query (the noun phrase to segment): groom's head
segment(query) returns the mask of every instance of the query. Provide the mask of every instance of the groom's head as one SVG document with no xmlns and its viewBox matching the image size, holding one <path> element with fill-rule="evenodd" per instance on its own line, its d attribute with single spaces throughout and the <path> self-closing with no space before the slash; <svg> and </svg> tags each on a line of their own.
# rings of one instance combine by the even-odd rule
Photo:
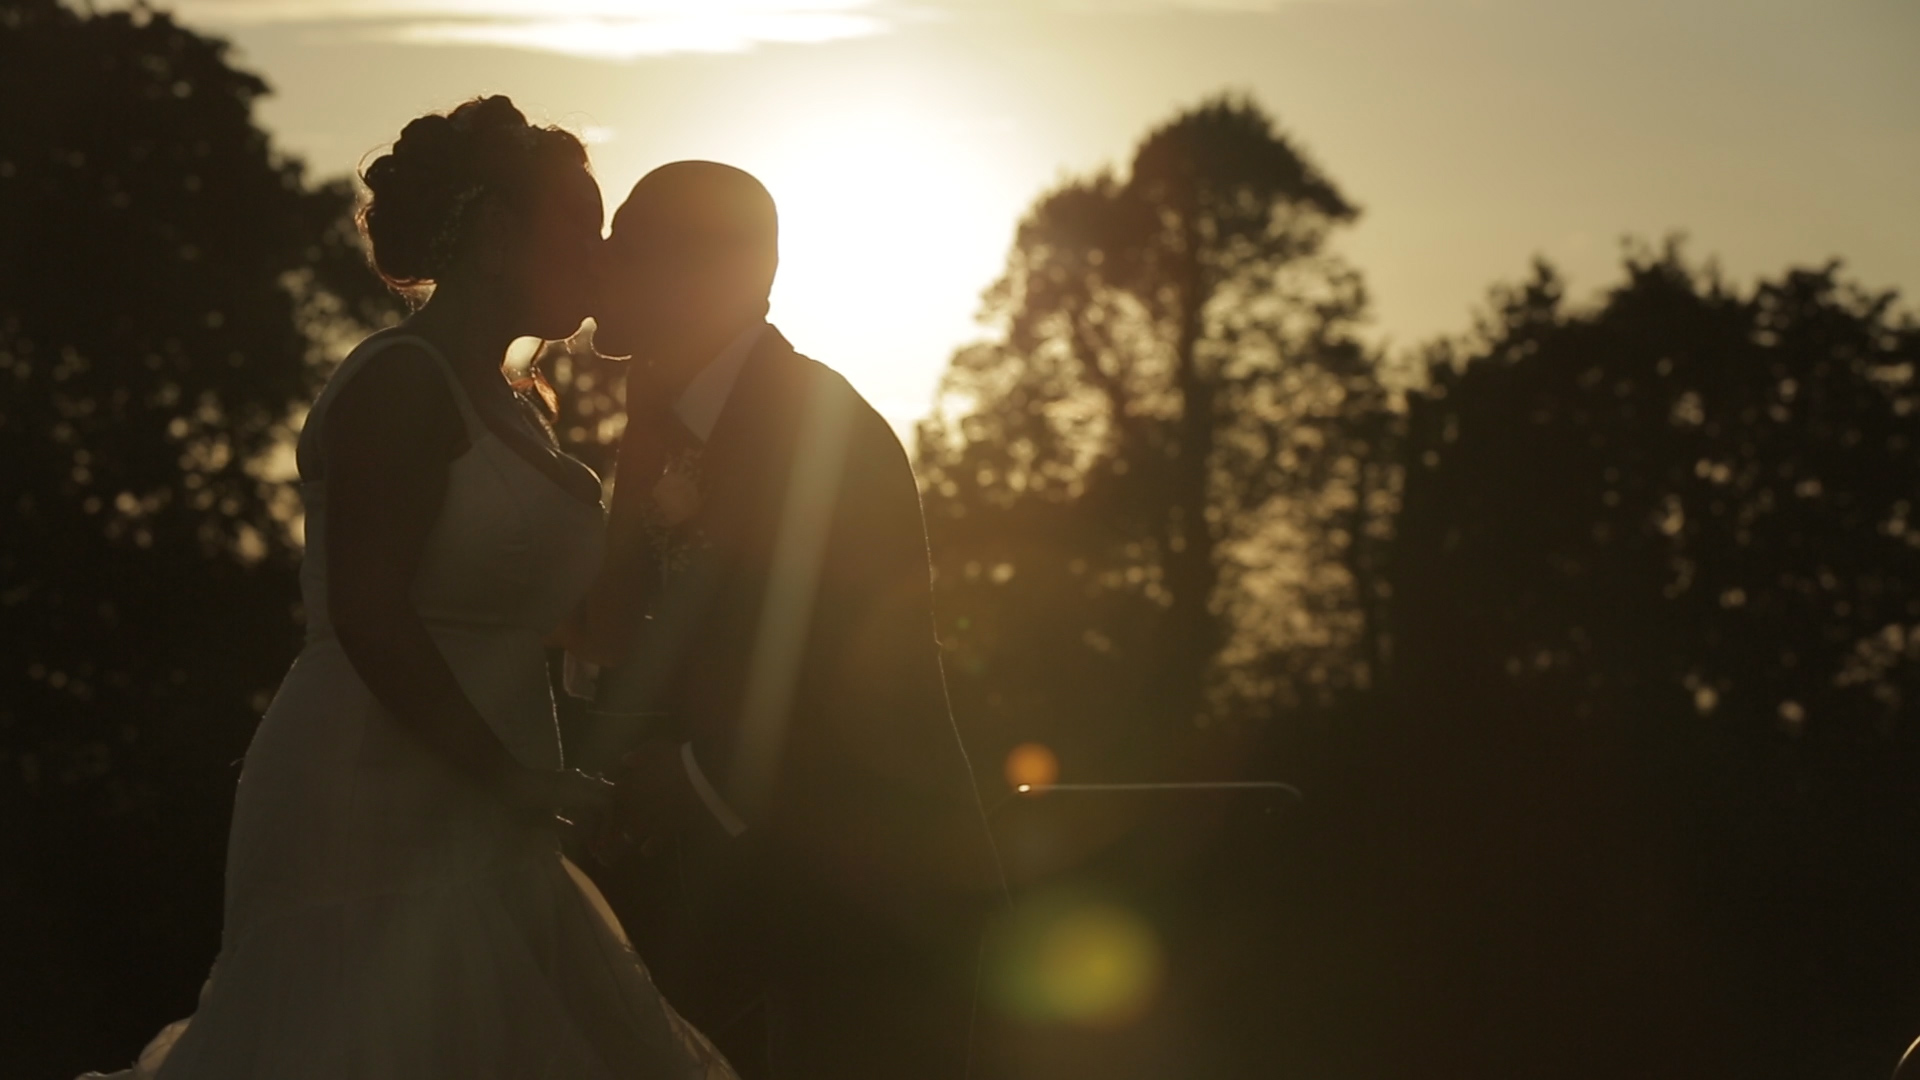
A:
<svg viewBox="0 0 1920 1080">
<path fill-rule="evenodd" d="M 772 197 L 752 175 L 731 166 L 705 161 L 683 161 L 660 167 L 641 179 L 614 217 L 602 301 L 597 307 L 597 348 L 606 355 L 655 355 L 668 360 L 686 352 L 720 348 L 749 321 L 764 317 L 777 265 L 777 216 Z"/>
</svg>

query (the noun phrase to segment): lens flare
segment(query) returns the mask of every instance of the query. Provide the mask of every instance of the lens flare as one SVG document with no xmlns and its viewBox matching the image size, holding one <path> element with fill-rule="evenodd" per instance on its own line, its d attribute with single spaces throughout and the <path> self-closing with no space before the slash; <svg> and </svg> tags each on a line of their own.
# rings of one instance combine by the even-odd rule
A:
<svg viewBox="0 0 1920 1080">
<path fill-rule="evenodd" d="M 1028 792 L 1036 788 L 1044 788 L 1052 784 L 1059 778 L 1059 764 L 1056 756 L 1047 746 L 1037 743 L 1026 743 L 1015 747 L 1007 756 L 1005 764 L 1005 773 L 1008 783 L 1017 791 Z"/>
<path fill-rule="evenodd" d="M 1160 980 L 1163 961 L 1159 940 L 1144 918 L 1111 902 L 1058 895 L 1023 905 L 996 937 L 992 955 L 992 990 L 1001 1007 L 1030 1022 L 1106 1027 L 1124 1024 L 1140 1016 L 1151 1002 Z"/>
</svg>

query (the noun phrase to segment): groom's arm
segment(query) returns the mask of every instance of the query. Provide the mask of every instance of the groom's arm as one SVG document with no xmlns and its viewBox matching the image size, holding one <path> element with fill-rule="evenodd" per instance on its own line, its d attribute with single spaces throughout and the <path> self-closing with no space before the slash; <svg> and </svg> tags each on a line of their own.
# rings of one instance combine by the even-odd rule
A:
<svg viewBox="0 0 1920 1080">
<path fill-rule="evenodd" d="M 842 484 L 816 606 L 815 647 L 809 660 L 802 729 L 788 767 L 806 782 L 830 777 L 831 785 L 810 792 L 818 832 L 809 840 L 832 853 L 850 882 L 876 874 L 916 893 L 985 890 L 997 877 L 970 767 L 949 708 L 935 630 L 930 560 L 918 486 L 905 450 L 885 420 L 856 395 Z"/>
<path fill-rule="evenodd" d="M 992 879 L 991 858 L 969 768 L 949 713 L 933 624 L 930 564 L 918 489 L 907 455 L 888 424 L 838 376 L 819 368 L 806 394 L 812 423 L 801 422 L 789 455 L 790 481 L 776 496 L 783 504 L 764 600 L 746 646 L 754 653 L 733 711 L 699 718 L 683 751 L 690 784 L 705 780 L 715 798 L 700 797 L 704 818 L 782 832 L 824 868 L 845 863 L 836 877 L 963 881 L 972 889 Z M 792 682 L 775 686 L 770 673 L 793 660 Z M 752 770 L 756 755 L 773 766 L 758 776 Z M 785 702 L 777 711 L 761 708 L 766 696 Z M 879 857 L 890 865 L 850 865 Z M 832 483 L 815 484 L 830 469 Z"/>
</svg>

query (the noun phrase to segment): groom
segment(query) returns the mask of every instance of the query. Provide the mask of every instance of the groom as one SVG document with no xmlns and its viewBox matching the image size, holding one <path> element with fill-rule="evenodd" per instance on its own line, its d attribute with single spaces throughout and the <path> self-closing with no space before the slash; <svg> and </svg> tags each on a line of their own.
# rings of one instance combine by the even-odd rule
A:
<svg viewBox="0 0 1920 1080">
<path fill-rule="evenodd" d="M 606 355 L 632 355 L 629 433 L 617 482 L 652 484 L 655 495 L 645 526 L 611 522 L 610 543 L 650 545 L 660 576 L 633 584 L 649 612 L 626 661 L 603 677 L 594 710 L 609 718 L 651 717 L 641 742 L 623 753 L 618 829 L 631 841 L 596 874 L 666 996 L 722 1048 L 747 1080 L 959 1080 L 965 1074 L 980 931 L 1000 884 L 967 761 L 949 714 L 932 625 L 929 566 L 916 484 L 903 449 L 884 420 L 835 372 L 801 355 L 765 319 L 777 264 L 777 217 L 771 196 L 746 172 L 710 162 L 677 162 L 644 177 L 615 216 L 595 345 Z"/>
</svg>

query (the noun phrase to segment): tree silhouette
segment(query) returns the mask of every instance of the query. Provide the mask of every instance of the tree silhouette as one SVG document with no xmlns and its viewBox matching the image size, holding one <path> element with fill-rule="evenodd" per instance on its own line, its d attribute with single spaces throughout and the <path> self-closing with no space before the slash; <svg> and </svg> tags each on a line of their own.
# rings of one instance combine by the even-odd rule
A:
<svg viewBox="0 0 1920 1080">
<path fill-rule="evenodd" d="M 1380 563 L 1395 494 L 1394 420 L 1373 356 L 1357 339 L 1366 306 L 1359 275 L 1336 256 L 1330 238 L 1358 212 L 1344 194 L 1285 137 L 1261 108 L 1221 97 L 1175 116 L 1141 141 L 1126 173 L 1073 179 L 1037 202 L 1021 225 L 1003 277 L 985 296 L 993 338 L 954 356 L 918 455 L 954 706 L 977 757 L 980 778 L 1002 805 L 1000 762 L 1015 742 L 1043 742 L 1058 754 L 1064 780 L 1297 778 L 1291 733 L 1326 721 L 1379 673 Z M 1072 1062 L 1070 1069 L 1135 1077 L 1188 1068 L 1222 1075 L 1323 1071 L 1296 881 L 1302 861 L 1282 859 L 1271 806 L 1256 799 L 1111 797 L 1005 802 L 995 819 L 1015 882 L 1043 891 L 1064 882 L 1133 898 L 1181 957 L 1206 957 L 1166 992 L 1196 1018 L 1175 1052 L 1135 1030 L 1122 1037 L 1053 1030 L 1040 1051 L 1030 1032 L 1010 1030 L 992 1041 L 1013 1060 Z M 1052 1075 L 1068 1065 L 1015 1065 L 1015 1075 Z"/>
<path fill-rule="evenodd" d="M 228 64 L 223 46 L 146 9 L 83 14 L 49 0 L 4 0 L 0 7 L 0 362 L 0 504 L 8 517 L 0 542 L 0 802 L 7 819 L 7 877 L 33 886 L 0 888 L 0 918 L 15 949 L 1 1002 L 10 1047 L 54 1047 L 29 1072 L 72 1070 L 111 1039 L 124 1045 L 187 1004 L 217 938 L 220 859 L 236 760 L 298 641 L 295 570 L 299 498 L 269 457 L 309 394 L 335 337 L 385 317 L 392 307 L 359 253 L 347 183 L 308 187 L 299 163 L 275 152 L 251 113 L 266 84 Z"/>
<path fill-rule="evenodd" d="M 1500 293 L 1476 340 L 1434 351 L 1430 386 L 1410 402 L 1404 504 L 1394 551 L 1395 694 L 1408 768 L 1395 776 L 1418 916 L 1409 932 L 1440 995 L 1420 1000 L 1429 1066 L 1444 1074 L 1522 1075 L 1521 1063 L 1563 1053 L 1597 1026 L 1636 1034 L 1586 1054 L 1554 1075 L 1875 1075 L 1912 1035 L 1920 945 L 1909 915 L 1919 867 L 1913 628 L 1920 610 L 1920 544 L 1909 523 L 1917 483 L 1914 375 L 1920 332 L 1892 301 L 1845 284 L 1834 267 L 1795 271 L 1743 294 L 1669 248 L 1629 256 L 1625 279 L 1595 310 L 1569 310 L 1550 267 Z"/>
<path fill-rule="evenodd" d="M 1385 402 L 1368 353 L 1353 335 L 1366 307 L 1359 277 L 1328 249 L 1328 236 L 1357 210 L 1250 102 L 1222 98 L 1183 113 L 1147 135 L 1124 179 L 1108 173 L 1070 182 L 1039 200 L 1021 226 L 1004 276 L 987 295 L 985 315 L 999 336 L 957 354 L 943 384 L 941 411 L 921 428 L 919 452 L 942 608 L 962 711 L 992 719 L 997 737 L 1077 740 L 1117 771 L 1148 769 L 1168 738 L 1200 725 L 1255 716 L 1274 704 L 1313 699 L 1354 678 L 1353 650 L 1366 636 L 1356 571 L 1385 467 L 1365 431 Z"/>
</svg>

